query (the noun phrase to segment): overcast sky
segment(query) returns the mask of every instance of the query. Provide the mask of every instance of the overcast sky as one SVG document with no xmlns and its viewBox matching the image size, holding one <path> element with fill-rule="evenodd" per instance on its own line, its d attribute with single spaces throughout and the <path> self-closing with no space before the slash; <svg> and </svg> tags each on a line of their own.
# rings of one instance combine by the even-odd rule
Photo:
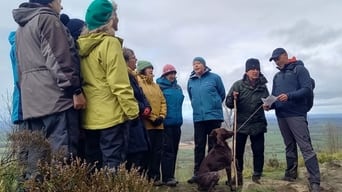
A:
<svg viewBox="0 0 342 192">
<path fill-rule="evenodd" d="M 196 55 L 205 58 L 209 67 L 222 78 L 227 92 L 233 82 L 241 78 L 244 72 L 245 62 L 250 57 L 258 58 L 261 63 L 261 70 L 269 81 L 268 86 L 271 92 L 273 74 L 277 72 L 275 64 L 268 61 L 272 51 L 277 47 L 284 47 L 288 52 L 290 56 L 295 56 L 304 62 L 312 77 L 316 80 L 315 97 L 315 105 L 310 113 L 342 113 L 342 86 L 337 84 L 341 82 L 342 66 L 342 27 L 341 0 L 289 0 L 285 1 L 275 0 L 259 0 L 255 1 L 245 0 L 156 0 L 118 0 L 119 30 L 117 34 L 125 39 L 124 45 L 134 50 L 138 59 L 150 60 L 154 66 L 156 76 L 160 76 L 163 65 L 169 63 L 176 67 L 179 84 L 183 87 L 186 98 L 184 105 L 184 115 L 186 119 L 191 119 L 192 112 L 185 86 L 192 68 L 192 60 Z M 16 29 L 16 25 L 13 20 L 11 11 L 24 1 L 13 0 L 9 1 L 1 1 L 0 24 L 0 64 L 0 94 L 4 95 L 8 92 L 12 92 L 13 83 L 12 78 L 11 64 L 9 58 L 9 44 L 7 38 L 10 31 Z M 84 18 L 86 9 L 91 0 L 62 0 L 63 12 L 67 14 L 72 18 Z"/>
</svg>

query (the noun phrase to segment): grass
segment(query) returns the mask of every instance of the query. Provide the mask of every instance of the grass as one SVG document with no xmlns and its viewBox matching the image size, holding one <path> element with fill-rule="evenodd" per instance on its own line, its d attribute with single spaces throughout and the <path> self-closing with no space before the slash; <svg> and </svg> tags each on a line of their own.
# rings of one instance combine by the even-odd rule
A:
<svg viewBox="0 0 342 192">
<path fill-rule="evenodd" d="M 342 159 L 341 144 L 341 130 L 337 127 L 327 123 L 323 128 L 310 130 L 314 147 L 318 153 L 319 162 L 322 163 Z M 278 129 L 269 129 L 268 133 L 265 134 L 265 157 L 264 178 L 279 180 L 283 174 L 283 172 L 285 165 L 285 149 L 281 135 Z M 188 184 L 186 181 L 192 176 L 193 172 L 194 153 L 193 146 L 189 147 L 186 147 L 179 150 L 175 176 L 180 183 L 176 188 L 169 188 L 165 186 L 150 188 L 150 183 L 145 183 L 145 184 L 149 191 L 154 191 L 161 192 L 172 191 L 188 192 L 197 191 L 197 186 Z M 0 192 L 5 191 L 10 191 L 17 186 L 16 180 L 18 175 L 18 169 L 15 163 L 6 166 L 0 165 Z M 249 143 L 246 144 L 244 178 L 249 181 L 252 174 L 252 155 Z M 137 186 L 133 191 L 143 191 L 143 188 L 138 186 L 145 182 L 141 181 L 136 183 L 137 177 L 127 175 L 123 171 L 122 177 L 118 179 L 119 183 L 124 183 Z M 243 192 L 272 192 L 276 189 L 272 187 L 264 187 L 257 186 Z M 227 186 L 223 183 L 227 180 L 224 172 L 220 172 L 222 176 L 219 184 L 216 188 L 216 191 L 228 191 Z M 62 179 L 69 176 L 62 175 L 53 182 L 47 183 L 47 187 L 56 185 L 57 186 L 62 186 L 66 181 Z M 0 152 L 6 151 L 7 134 L 1 134 Z M 70 175 L 76 172 L 77 166 L 75 167 L 71 167 L 71 170 L 63 172 Z M 300 160 L 300 165 L 303 166 L 303 159 Z M 6 190 L 2 187 L 6 185 Z M 125 185 L 123 188 L 127 187 L 129 185 Z M 101 182 L 105 182 L 102 178 Z M 126 191 L 123 189 L 119 191 Z M 57 166 L 55 169 L 59 169 Z M 113 182 L 111 185 L 114 186 Z"/>
</svg>

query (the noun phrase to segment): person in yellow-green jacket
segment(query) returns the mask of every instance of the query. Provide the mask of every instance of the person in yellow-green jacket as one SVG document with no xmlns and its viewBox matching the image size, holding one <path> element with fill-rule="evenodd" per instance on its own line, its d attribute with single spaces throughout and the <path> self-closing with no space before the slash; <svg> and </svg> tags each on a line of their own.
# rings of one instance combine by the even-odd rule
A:
<svg viewBox="0 0 342 192">
<path fill-rule="evenodd" d="M 126 64 L 122 52 L 121 40 L 114 35 L 117 28 L 118 18 L 116 12 L 117 5 L 107 0 L 94 0 L 89 6 L 87 10 L 85 20 L 87 28 L 82 33 L 78 40 L 79 48 L 79 52 L 81 59 L 81 72 L 83 79 L 82 88 L 88 101 L 86 109 L 82 112 L 82 128 L 85 129 L 85 154 L 87 162 L 92 163 L 98 162 L 96 167 L 100 168 L 106 166 L 115 170 L 119 165 L 125 161 L 125 156 L 127 147 L 128 129 L 129 120 L 136 120 L 139 112 L 138 105 L 134 97 L 132 88 L 129 81 Z"/>
<path fill-rule="evenodd" d="M 143 120 L 149 136 L 151 146 L 150 153 L 148 161 L 148 170 L 147 175 L 149 180 L 153 180 L 155 186 L 162 185 L 161 178 L 160 170 L 161 166 L 161 160 L 163 144 L 163 122 L 166 116 L 167 109 L 166 105 L 166 101 L 162 92 L 158 84 L 155 83 L 153 79 L 154 76 L 153 71 L 153 65 L 148 61 L 141 60 L 137 62 L 138 81 L 139 85 L 142 89 L 147 99 L 151 106 L 152 110 L 150 116 L 145 116 Z"/>
</svg>

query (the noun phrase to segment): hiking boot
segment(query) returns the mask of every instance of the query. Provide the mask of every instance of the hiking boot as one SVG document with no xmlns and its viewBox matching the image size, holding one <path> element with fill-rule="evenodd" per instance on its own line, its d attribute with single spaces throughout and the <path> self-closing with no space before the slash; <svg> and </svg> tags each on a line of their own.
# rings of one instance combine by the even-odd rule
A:
<svg viewBox="0 0 342 192">
<path fill-rule="evenodd" d="M 262 184 L 260 182 L 261 176 L 259 175 L 253 175 L 252 177 L 252 181 L 258 184 Z"/>
<path fill-rule="evenodd" d="M 310 183 L 310 192 L 320 192 L 320 185 L 316 183 L 312 183 L 311 185 Z"/>
<path fill-rule="evenodd" d="M 165 181 L 165 185 L 171 187 L 175 187 L 177 184 L 179 182 L 174 179 L 171 179 L 169 180 L 166 182 Z"/>
<path fill-rule="evenodd" d="M 190 184 L 192 184 L 196 182 L 196 176 L 192 176 L 189 180 L 186 181 Z"/>
<path fill-rule="evenodd" d="M 157 180 L 153 182 L 153 186 L 162 186 L 163 184 L 164 183 L 158 180 Z"/>
<path fill-rule="evenodd" d="M 287 171 L 285 171 L 284 178 L 283 176 L 282 180 L 290 182 L 292 182 L 296 180 L 298 175 L 297 171 L 297 167 L 294 168 L 294 169 Z"/>
<path fill-rule="evenodd" d="M 282 180 L 290 182 L 293 182 L 297 179 L 295 177 L 285 176 L 282 178 Z"/>
</svg>

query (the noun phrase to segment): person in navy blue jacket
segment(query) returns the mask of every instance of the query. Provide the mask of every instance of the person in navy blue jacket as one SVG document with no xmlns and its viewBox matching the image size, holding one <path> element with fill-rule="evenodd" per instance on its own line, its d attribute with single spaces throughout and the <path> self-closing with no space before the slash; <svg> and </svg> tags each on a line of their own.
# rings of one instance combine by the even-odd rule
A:
<svg viewBox="0 0 342 192">
<path fill-rule="evenodd" d="M 146 171 L 147 165 L 147 156 L 150 146 L 149 140 L 148 138 L 147 131 L 140 117 L 148 116 L 151 112 L 151 107 L 137 81 L 136 76 L 137 75 L 135 71 L 136 65 L 137 60 L 133 50 L 128 48 L 123 48 L 123 54 L 127 65 L 130 83 L 133 89 L 134 95 L 138 103 L 139 109 L 139 118 L 130 122 L 129 125 L 129 134 L 127 150 L 126 159 L 126 169 L 130 170 L 133 166 L 140 169 L 138 170 L 142 173 Z"/>
<path fill-rule="evenodd" d="M 297 145 L 298 145 L 302 153 L 309 176 L 310 187 L 312 192 L 320 192 L 320 175 L 319 166 L 316 154 L 312 146 L 310 135 L 308 127 L 307 114 L 308 110 L 306 102 L 313 88 L 312 80 L 308 71 L 304 66 L 303 62 L 294 58 L 289 59 L 286 51 L 282 48 L 276 48 L 273 52 L 269 61 L 273 60 L 276 64 L 279 71 L 274 77 L 273 82 L 272 95 L 277 96 L 277 101 L 270 106 L 264 106 L 264 110 L 275 109 L 279 127 L 286 147 L 286 160 L 287 166 L 283 180 L 292 181 L 297 180 L 298 158 Z"/>
<path fill-rule="evenodd" d="M 193 70 L 188 81 L 187 89 L 193 110 L 194 134 L 194 140 L 195 144 L 194 157 L 195 162 L 194 167 L 194 173 L 193 177 L 188 180 L 188 183 L 194 183 L 201 163 L 205 155 L 205 150 L 207 141 L 208 139 L 208 152 L 213 146 L 213 141 L 208 137 L 212 130 L 216 128 L 220 128 L 223 121 L 224 120 L 223 115 L 222 103 L 225 98 L 225 89 L 222 81 L 220 77 L 216 74 L 211 72 L 211 69 L 206 66 L 205 60 L 201 57 L 195 57 L 193 60 Z"/>
<path fill-rule="evenodd" d="M 181 127 L 183 123 L 182 111 L 182 107 L 184 96 L 181 87 L 177 84 L 176 75 L 176 70 L 174 66 L 170 64 L 166 64 L 163 68 L 163 72 L 160 78 L 156 80 L 160 87 L 166 100 L 167 108 L 167 114 L 164 121 L 164 129 L 163 154 L 161 162 L 162 181 L 168 186 L 176 186 L 178 182 L 176 180 L 174 176 L 178 150 L 181 134 Z"/>
</svg>

